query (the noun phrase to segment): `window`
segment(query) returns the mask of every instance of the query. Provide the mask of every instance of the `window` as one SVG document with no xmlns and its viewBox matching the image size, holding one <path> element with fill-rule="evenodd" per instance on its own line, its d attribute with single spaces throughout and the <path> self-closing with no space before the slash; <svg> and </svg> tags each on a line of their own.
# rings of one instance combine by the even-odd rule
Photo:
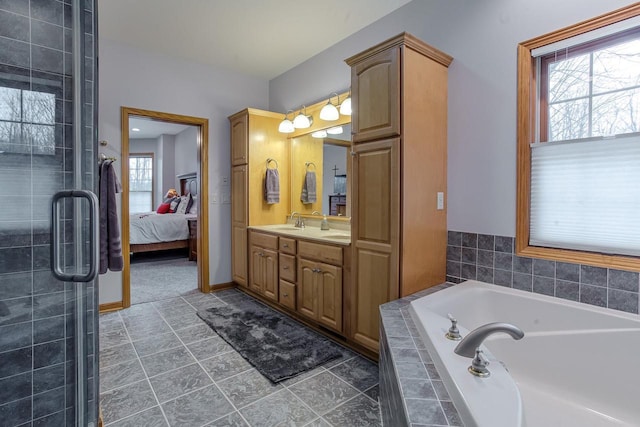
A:
<svg viewBox="0 0 640 427">
<path fill-rule="evenodd" d="M 154 210 L 153 205 L 154 192 L 153 191 L 153 154 L 148 153 L 146 154 L 130 154 L 129 159 L 129 207 L 130 213 L 150 212 Z"/>
<path fill-rule="evenodd" d="M 55 94 L 5 87 L 0 87 L 0 151 L 11 153 L 26 154 L 40 154 L 55 155 Z"/>
<path fill-rule="evenodd" d="M 640 153 L 640 19 L 640 6 L 636 4 L 570 27 L 520 44 L 518 54 L 518 199 L 516 249 L 519 254 L 589 264 L 640 269 L 640 234 Z"/>
</svg>

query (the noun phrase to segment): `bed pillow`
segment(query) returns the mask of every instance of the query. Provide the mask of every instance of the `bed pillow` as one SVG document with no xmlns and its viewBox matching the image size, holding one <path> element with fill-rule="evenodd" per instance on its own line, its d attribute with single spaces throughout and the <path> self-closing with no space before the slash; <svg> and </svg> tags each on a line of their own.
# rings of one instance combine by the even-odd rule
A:
<svg viewBox="0 0 640 427">
<path fill-rule="evenodd" d="M 163 203 L 159 205 L 156 211 L 157 214 L 164 214 L 169 213 L 170 205 L 170 203 Z"/>
<path fill-rule="evenodd" d="M 192 214 L 197 214 L 197 199 L 193 197 L 191 197 L 190 202 L 187 213 Z"/>
<path fill-rule="evenodd" d="M 181 199 L 175 213 L 182 214 L 187 214 L 192 203 L 191 197 L 189 193 L 186 195 L 181 197 L 180 199 Z"/>
<path fill-rule="evenodd" d="M 181 201 L 181 199 L 180 197 L 176 197 L 172 199 L 170 203 L 169 213 L 175 213 Z"/>
</svg>

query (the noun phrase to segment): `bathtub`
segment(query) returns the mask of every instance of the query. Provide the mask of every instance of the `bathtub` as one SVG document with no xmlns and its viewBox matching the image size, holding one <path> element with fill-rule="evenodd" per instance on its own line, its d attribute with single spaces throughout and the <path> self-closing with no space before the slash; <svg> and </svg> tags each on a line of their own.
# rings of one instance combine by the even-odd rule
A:
<svg viewBox="0 0 640 427">
<path fill-rule="evenodd" d="M 465 426 L 495 427 L 602 426 L 640 426 L 640 316 L 474 281 L 468 281 L 411 302 L 409 310 Z M 519 342 L 502 333 L 494 334 L 484 341 L 482 348 L 489 362 L 490 378 L 478 378 L 466 371 L 472 359 L 455 354 L 454 349 L 458 342 L 443 337 L 450 326 L 449 313 L 456 318 L 463 338 L 471 329 L 490 322 L 509 322 L 521 328 L 526 334 Z"/>
</svg>

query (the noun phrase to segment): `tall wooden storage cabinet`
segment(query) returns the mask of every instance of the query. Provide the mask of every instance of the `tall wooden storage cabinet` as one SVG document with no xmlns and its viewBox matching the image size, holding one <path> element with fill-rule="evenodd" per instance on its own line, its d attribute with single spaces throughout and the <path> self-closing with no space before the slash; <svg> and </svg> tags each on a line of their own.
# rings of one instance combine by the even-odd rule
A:
<svg viewBox="0 0 640 427">
<path fill-rule="evenodd" d="M 437 193 L 446 195 L 447 72 L 451 57 L 408 34 L 403 33 L 346 60 L 351 69 L 352 100 L 354 107 L 352 149 L 353 154 L 352 239 L 353 276 L 350 313 L 351 317 L 350 339 L 374 351 L 378 352 L 378 331 L 379 305 L 446 281 L 446 206 L 437 207 Z"/>
<path fill-rule="evenodd" d="M 280 223 L 286 218 L 289 198 L 289 173 L 280 174 L 280 204 L 267 204 L 264 200 L 264 181 L 267 159 L 275 160 L 270 167 L 276 164 L 289 165 L 289 156 L 288 141 L 284 135 L 278 132 L 278 125 L 284 116 L 272 112 L 248 108 L 229 117 L 231 138 L 231 200 L 232 232 L 231 236 L 232 256 L 232 280 L 242 286 L 248 286 L 249 280 L 248 261 L 248 243 L 247 226 Z"/>
</svg>

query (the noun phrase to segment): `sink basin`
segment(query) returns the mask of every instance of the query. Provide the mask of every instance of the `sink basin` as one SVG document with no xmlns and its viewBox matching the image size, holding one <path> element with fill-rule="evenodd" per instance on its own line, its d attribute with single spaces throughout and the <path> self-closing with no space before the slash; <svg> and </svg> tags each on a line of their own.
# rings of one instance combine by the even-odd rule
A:
<svg viewBox="0 0 640 427">
<path fill-rule="evenodd" d="M 334 239 L 342 239 L 347 240 L 351 238 L 351 236 L 349 235 L 342 235 L 335 234 L 331 235 L 322 235 L 322 237 Z"/>
<path fill-rule="evenodd" d="M 274 230 L 289 231 L 301 231 L 304 229 L 300 228 L 291 226 L 283 226 L 279 227 L 274 227 Z"/>
</svg>

